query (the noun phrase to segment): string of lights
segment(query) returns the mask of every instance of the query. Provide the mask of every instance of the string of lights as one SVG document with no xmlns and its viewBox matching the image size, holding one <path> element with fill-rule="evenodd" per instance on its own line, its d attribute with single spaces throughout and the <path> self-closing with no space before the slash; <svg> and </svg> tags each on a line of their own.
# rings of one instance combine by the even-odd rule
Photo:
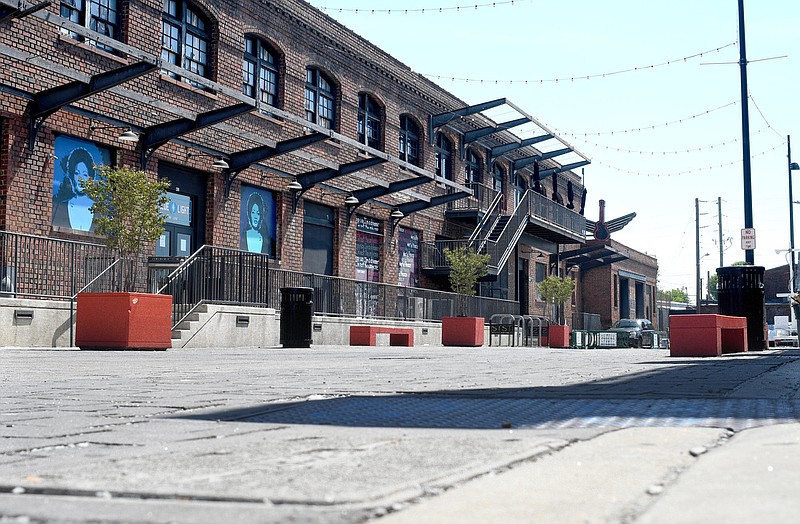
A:
<svg viewBox="0 0 800 524">
<path fill-rule="evenodd" d="M 659 155 L 665 156 L 668 155 L 674 155 L 712 150 L 716 148 L 718 149 L 727 145 L 740 142 L 742 138 L 736 138 L 722 142 L 697 147 L 678 150 L 638 150 L 627 148 L 619 148 L 593 142 L 583 140 L 576 137 L 576 141 L 586 145 L 600 148 L 605 150 L 631 154 L 648 155 L 654 156 Z M 768 125 L 751 134 L 758 134 L 771 129 Z"/>
<path fill-rule="evenodd" d="M 620 168 L 593 158 L 592 163 L 600 165 L 617 172 L 623 174 L 636 176 L 653 177 L 657 178 L 679 176 L 700 173 L 730 166 L 742 163 L 742 159 L 716 165 L 698 167 L 682 171 L 669 173 L 649 173 Z M 774 151 L 784 147 L 784 142 L 769 149 L 760 152 L 750 157 L 757 157 L 766 155 Z"/>
<path fill-rule="evenodd" d="M 504 1 L 455 6 L 443 7 L 414 8 L 410 9 L 405 8 L 387 9 L 358 8 L 326 7 L 322 6 L 318 7 L 321 11 L 328 12 L 350 13 L 361 14 L 402 14 L 417 13 L 421 14 L 432 13 L 440 13 L 452 11 L 460 12 L 458 11 L 476 10 L 484 8 L 495 8 L 500 6 L 520 4 L 534 0 L 508 0 Z"/>
<path fill-rule="evenodd" d="M 711 109 L 686 117 L 667 122 L 634 128 L 608 131 L 588 132 L 567 132 L 556 130 L 560 135 L 565 136 L 577 137 L 584 136 L 595 136 L 621 134 L 646 131 L 653 130 L 672 125 L 679 124 L 695 119 L 740 103 L 739 99 L 728 103 L 715 108 Z"/>
<path fill-rule="evenodd" d="M 716 48 L 675 59 L 659 63 L 642 66 L 632 67 L 625 69 L 602 73 L 555 78 L 527 80 L 523 79 L 510 79 L 506 80 L 496 79 L 480 79 L 459 77 L 428 73 L 422 73 L 423 76 L 433 80 L 445 80 L 500 85 L 557 83 L 562 82 L 570 82 L 578 80 L 588 80 L 606 77 L 628 73 L 649 70 L 678 63 L 687 62 L 692 59 L 700 57 L 710 53 L 718 52 L 729 47 L 737 45 L 737 41 Z"/>
</svg>

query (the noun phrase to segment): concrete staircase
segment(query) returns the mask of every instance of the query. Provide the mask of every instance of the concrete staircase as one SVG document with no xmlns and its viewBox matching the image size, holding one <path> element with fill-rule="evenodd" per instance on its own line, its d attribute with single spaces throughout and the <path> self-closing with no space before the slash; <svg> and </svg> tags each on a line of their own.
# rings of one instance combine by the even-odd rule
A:
<svg viewBox="0 0 800 524">
<path fill-rule="evenodd" d="M 209 312 L 207 304 L 199 304 L 197 308 L 172 330 L 172 341 L 173 347 L 183 347 L 182 343 L 190 339 L 194 331 L 204 324 L 212 314 Z"/>
</svg>

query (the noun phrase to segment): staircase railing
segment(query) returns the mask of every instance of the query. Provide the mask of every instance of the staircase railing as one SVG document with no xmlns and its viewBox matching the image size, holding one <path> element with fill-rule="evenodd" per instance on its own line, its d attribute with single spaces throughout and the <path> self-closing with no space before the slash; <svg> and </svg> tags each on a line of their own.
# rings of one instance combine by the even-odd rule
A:
<svg viewBox="0 0 800 524">
<path fill-rule="evenodd" d="M 527 224 L 530 211 L 530 199 L 528 198 L 530 191 L 529 189 L 518 203 L 504 227 L 501 233 L 496 240 L 486 240 L 484 250 L 490 254 L 489 269 L 493 272 L 498 272 L 503 268 Z"/>
<path fill-rule="evenodd" d="M 173 300 L 173 330 L 202 303 L 234 304 L 264 306 L 269 305 L 269 257 L 266 255 L 226 248 L 204 245 L 185 260 L 167 276 L 157 293 L 171 295 Z"/>
<path fill-rule="evenodd" d="M 501 215 L 501 208 L 500 204 L 502 200 L 502 194 L 497 192 L 488 207 L 486 213 L 482 216 L 475 229 L 468 239 L 469 245 L 480 244 L 488 237 L 497 221 Z"/>
</svg>

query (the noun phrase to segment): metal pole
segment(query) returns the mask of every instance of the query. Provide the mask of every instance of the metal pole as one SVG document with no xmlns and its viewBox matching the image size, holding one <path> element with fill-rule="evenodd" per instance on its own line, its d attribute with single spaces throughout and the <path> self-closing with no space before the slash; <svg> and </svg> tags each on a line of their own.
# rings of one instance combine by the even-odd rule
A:
<svg viewBox="0 0 800 524">
<path fill-rule="evenodd" d="M 751 173 L 751 166 L 749 132 L 748 93 L 746 68 L 747 64 L 745 42 L 744 0 L 738 0 L 739 22 L 740 72 L 741 84 L 741 94 L 743 161 L 744 201 L 744 228 L 753 228 Z M 754 249 L 745 249 L 745 262 L 749 265 L 754 265 Z"/>
<path fill-rule="evenodd" d="M 724 267 L 723 256 L 723 241 L 722 218 L 722 214 L 721 197 L 718 197 L 718 223 L 719 245 L 719 267 Z"/>
<path fill-rule="evenodd" d="M 699 219 L 700 215 L 699 210 L 699 198 L 695 198 L 696 214 L 696 306 L 699 312 L 701 292 L 700 262 L 700 232 Z"/>
<path fill-rule="evenodd" d="M 797 290 L 796 279 L 793 275 L 796 275 L 795 253 L 793 216 L 793 205 L 792 168 L 791 155 L 790 136 L 787 134 L 787 154 L 788 170 L 789 192 L 789 215 L 790 237 L 791 260 L 790 275 L 792 275 L 792 280 L 790 283 L 790 291 L 794 292 Z"/>
</svg>

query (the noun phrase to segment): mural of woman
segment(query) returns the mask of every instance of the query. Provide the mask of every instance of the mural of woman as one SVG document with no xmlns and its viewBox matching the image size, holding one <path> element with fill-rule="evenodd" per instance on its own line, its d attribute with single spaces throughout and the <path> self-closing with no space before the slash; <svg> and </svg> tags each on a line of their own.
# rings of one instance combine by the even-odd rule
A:
<svg viewBox="0 0 800 524">
<path fill-rule="evenodd" d="M 60 161 L 62 170 L 64 174 L 54 199 L 53 208 L 53 225 L 84 231 L 91 231 L 93 224 L 93 214 L 89 209 L 94 202 L 83 193 L 83 181 L 90 177 L 94 177 L 96 172 L 94 158 L 85 148 L 74 148 L 67 157 L 62 157 Z"/>
<path fill-rule="evenodd" d="M 265 218 L 266 214 L 266 208 L 263 200 L 260 194 L 254 191 L 249 196 L 247 202 L 247 221 L 248 227 L 242 234 L 240 247 L 250 252 L 263 253 L 268 254 L 270 251 L 270 240 L 266 230 Z"/>
</svg>

